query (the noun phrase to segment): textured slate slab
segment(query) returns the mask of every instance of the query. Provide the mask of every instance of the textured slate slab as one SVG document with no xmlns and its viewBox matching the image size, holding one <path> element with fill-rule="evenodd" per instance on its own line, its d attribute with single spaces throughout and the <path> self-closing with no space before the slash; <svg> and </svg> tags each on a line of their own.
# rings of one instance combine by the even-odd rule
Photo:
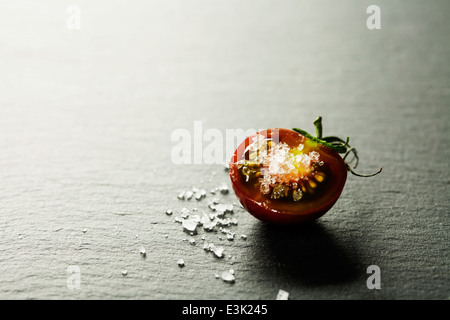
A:
<svg viewBox="0 0 450 320">
<path fill-rule="evenodd" d="M 291 299 L 449 299 L 449 124 L 450 90 L 448 1 L 380 1 L 382 30 L 368 30 L 366 25 L 368 1 L 347 1 L 338 5 L 335 1 L 189 1 L 77 1 L 81 14 L 81 30 L 70 30 L 66 27 L 68 3 L 57 1 L 15 1 L 4 5 L 1 10 L 0 53 L 0 299 L 275 299 L 280 288 L 288 292 Z M 176 165 L 171 162 L 172 132 L 179 127 L 193 132 L 194 121 L 202 121 L 203 131 L 213 127 L 221 130 L 278 127 L 300 127 L 313 132 L 312 120 L 322 114 L 325 133 L 351 137 L 361 156 L 360 170 L 368 173 L 383 165 L 383 174 L 369 180 L 350 176 L 342 195 L 333 209 L 316 223 L 299 229 L 283 229 L 263 224 L 235 205 L 236 226 L 229 227 L 237 234 L 232 242 L 224 234 L 200 232 L 191 237 L 174 220 L 183 207 L 207 213 L 211 193 L 203 200 L 180 201 L 177 192 L 194 186 L 208 190 L 230 180 L 220 165 Z M 381 290 L 369 290 L 366 285 L 369 265 L 379 265 L 381 272 Z M 225 247 L 222 260 L 203 249 L 204 241 Z M 214 276 L 233 268 L 236 281 L 228 284 Z M 81 273 L 79 286 L 71 280 L 70 268 Z M 233 194 L 221 195 L 222 203 L 237 202 Z M 184 258 L 185 266 L 180 268 L 176 261 Z M 146 251 L 145 258 L 138 252 L 142 246 Z M 165 215 L 166 209 L 173 209 L 173 216 Z"/>
</svg>

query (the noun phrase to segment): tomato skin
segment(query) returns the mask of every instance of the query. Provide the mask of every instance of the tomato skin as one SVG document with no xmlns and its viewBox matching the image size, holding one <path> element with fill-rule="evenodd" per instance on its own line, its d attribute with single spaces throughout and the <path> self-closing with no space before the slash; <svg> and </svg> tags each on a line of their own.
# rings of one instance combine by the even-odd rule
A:
<svg viewBox="0 0 450 320">
<path fill-rule="evenodd" d="M 314 142 L 297 132 L 291 130 L 279 128 L 263 130 L 254 135 L 247 138 L 236 150 L 230 162 L 229 171 L 233 189 L 237 197 L 244 208 L 257 219 L 273 224 L 282 225 L 298 225 L 307 223 L 317 219 L 323 215 L 332 208 L 340 196 L 346 182 L 348 168 L 341 156 L 335 151 L 328 147 Z M 249 186 L 243 178 L 237 166 L 236 162 L 243 159 L 246 147 L 250 145 L 252 140 L 258 134 L 267 138 L 271 138 L 277 141 L 286 143 L 293 148 L 302 143 L 310 150 L 318 152 L 322 161 L 323 161 L 327 179 L 327 183 L 312 197 L 298 202 L 274 200 L 269 197 L 263 195 L 254 188 Z"/>
</svg>

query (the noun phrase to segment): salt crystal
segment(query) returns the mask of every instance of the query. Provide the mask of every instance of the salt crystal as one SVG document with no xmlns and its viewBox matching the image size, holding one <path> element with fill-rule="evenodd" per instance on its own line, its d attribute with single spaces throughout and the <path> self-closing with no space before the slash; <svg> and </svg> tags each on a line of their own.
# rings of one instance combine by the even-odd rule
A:
<svg viewBox="0 0 450 320">
<path fill-rule="evenodd" d="M 222 271 L 221 277 L 224 282 L 228 282 L 231 283 L 235 282 L 235 276 L 229 271 L 224 271 L 223 273 Z"/>
<path fill-rule="evenodd" d="M 260 190 L 262 194 L 269 194 L 270 192 L 270 185 L 265 181 L 260 184 Z"/>
<path fill-rule="evenodd" d="M 247 236 L 243 234 L 241 235 L 241 239 L 246 240 L 247 240 Z"/>
<path fill-rule="evenodd" d="M 222 215 L 228 212 L 233 212 L 233 205 L 231 204 L 218 204 L 214 206 L 213 205 L 212 209 L 217 212 L 218 215 Z"/>
<path fill-rule="evenodd" d="M 188 200 L 190 200 L 192 198 L 193 194 L 193 192 L 191 191 L 187 191 L 185 194 L 185 198 Z"/>
<path fill-rule="evenodd" d="M 215 247 L 212 249 L 213 253 L 217 256 L 215 257 L 221 258 L 223 257 L 223 253 L 224 249 L 223 247 Z"/>
<path fill-rule="evenodd" d="M 208 205 L 209 208 L 214 211 L 215 210 L 215 206 L 217 206 L 212 202 L 211 201 Z"/>
<path fill-rule="evenodd" d="M 85 229 L 84 227 L 82 230 L 83 233 L 86 233 L 87 231 L 86 227 Z"/>
<path fill-rule="evenodd" d="M 197 221 L 191 220 L 187 219 L 189 220 L 183 220 L 182 222 L 182 226 L 184 230 L 188 232 L 193 232 L 195 234 L 198 223 Z"/>
<path fill-rule="evenodd" d="M 122 275 L 125 276 L 128 274 L 127 270 L 125 269 L 123 270 L 122 271 Z"/>
<path fill-rule="evenodd" d="M 216 224 L 222 226 L 230 226 L 231 222 L 231 219 L 227 218 L 223 219 L 217 218 L 216 220 Z"/>
<path fill-rule="evenodd" d="M 199 193 L 195 193 L 195 196 L 194 196 L 197 201 L 199 201 L 204 197 Z"/>
<path fill-rule="evenodd" d="M 216 226 L 216 222 L 215 221 L 211 221 L 209 220 L 205 222 L 204 221 L 203 226 L 204 230 L 210 232 L 208 231 L 213 231 Z"/>
<path fill-rule="evenodd" d="M 141 256 L 145 257 L 146 256 L 146 252 L 145 248 L 141 247 L 140 251 L 138 252 L 142 255 Z"/>
<path fill-rule="evenodd" d="M 280 289 L 277 295 L 276 300 L 288 300 L 289 296 L 289 293 L 288 292 L 281 289 Z"/>
<path fill-rule="evenodd" d="M 200 224 L 202 224 L 202 225 L 211 221 L 210 217 L 205 213 L 204 212 L 200 220 Z"/>
<path fill-rule="evenodd" d="M 174 212 L 170 209 L 169 208 L 166 212 L 167 215 L 172 215 L 173 213 Z"/>
<path fill-rule="evenodd" d="M 190 211 L 186 208 L 182 208 L 181 213 L 181 217 L 185 219 L 186 218 L 189 216 Z"/>
<path fill-rule="evenodd" d="M 177 262 L 178 266 L 180 267 L 184 267 L 185 265 L 185 263 L 183 259 L 179 259 Z"/>
<path fill-rule="evenodd" d="M 184 191 L 180 191 L 177 196 L 178 199 L 183 200 L 184 200 L 185 196 L 185 192 Z"/>
<path fill-rule="evenodd" d="M 223 184 L 219 186 L 219 189 L 222 194 L 228 194 L 229 192 L 228 186 L 225 184 Z"/>
<path fill-rule="evenodd" d="M 218 229 L 224 234 L 230 234 L 231 232 L 229 229 L 223 228 Z"/>
<path fill-rule="evenodd" d="M 179 223 L 183 223 L 181 222 L 184 220 L 179 217 L 175 217 L 174 221 Z"/>
<path fill-rule="evenodd" d="M 189 220 L 196 221 L 194 222 L 200 223 L 201 219 L 199 215 L 191 215 L 190 217 L 189 215 Z"/>
</svg>

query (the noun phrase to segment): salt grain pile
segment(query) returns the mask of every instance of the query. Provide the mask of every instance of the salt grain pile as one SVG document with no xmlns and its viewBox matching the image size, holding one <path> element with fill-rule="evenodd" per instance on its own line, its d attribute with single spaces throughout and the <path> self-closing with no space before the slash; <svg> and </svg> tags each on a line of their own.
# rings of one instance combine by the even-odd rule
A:
<svg viewBox="0 0 450 320">
<path fill-rule="evenodd" d="M 203 200 L 209 197 L 205 189 L 194 187 L 188 190 L 180 190 L 177 194 L 177 198 L 182 201 L 202 208 L 195 207 L 188 210 L 187 205 L 181 209 L 178 216 L 175 210 L 169 209 L 165 212 L 169 216 L 174 215 L 174 222 L 181 224 L 181 230 L 192 237 L 201 234 L 201 240 L 204 242 L 202 248 L 206 251 L 211 253 L 215 258 L 221 259 L 225 257 L 225 247 L 217 243 L 224 240 L 231 244 L 236 239 L 244 241 L 248 238 L 244 235 L 236 236 L 234 229 L 238 222 L 234 214 L 236 204 L 223 201 L 223 197 L 226 197 L 229 193 L 229 187 L 224 183 L 208 191 L 212 197 L 206 204 Z M 221 277 L 224 282 L 234 283 L 235 279 L 234 272 L 231 268 L 230 270 L 222 272 Z M 179 259 L 178 264 L 180 267 L 185 265 L 183 259 Z M 196 245 L 196 240 L 192 238 L 188 241 L 192 245 Z M 233 259 L 229 254 L 227 257 L 231 264 Z M 207 238 L 213 238 L 216 237 L 216 241 L 207 240 Z"/>
</svg>

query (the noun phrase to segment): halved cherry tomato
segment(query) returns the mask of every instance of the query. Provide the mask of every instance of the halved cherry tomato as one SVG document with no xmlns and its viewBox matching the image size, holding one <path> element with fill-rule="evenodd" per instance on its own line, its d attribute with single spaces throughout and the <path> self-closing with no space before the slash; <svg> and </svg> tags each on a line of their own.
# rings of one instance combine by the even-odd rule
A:
<svg viewBox="0 0 450 320">
<path fill-rule="evenodd" d="M 263 130 L 254 135 L 249 137 L 237 148 L 229 165 L 229 172 L 234 192 L 245 209 L 256 218 L 269 223 L 287 225 L 302 224 L 317 219 L 326 213 L 336 202 L 340 196 L 346 182 L 349 167 L 341 156 L 333 149 L 311 137 L 292 130 L 278 128 Z"/>
<path fill-rule="evenodd" d="M 381 173 L 382 167 L 377 172 L 367 175 L 359 174 L 354 171 L 358 164 L 359 159 L 356 149 L 349 145 L 349 137 L 346 141 L 334 136 L 322 137 L 322 119 L 320 115 L 314 122 L 316 129 L 316 138 L 301 129 L 271 129 L 263 130 L 248 138 L 237 148 L 229 165 L 229 172 L 234 192 L 245 209 L 254 216 L 260 220 L 275 224 L 290 225 L 300 224 L 312 221 L 324 215 L 337 201 L 345 185 L 348 171 L 359 177 L 371 177 Z M 347 163 L 346 159 L 349 154 L 353 154 L 353 158 Z M 342 158 L 338 153 L 346 153 Z M 352 168 L 349 164 L 356 161 Z"/>
</svg>

